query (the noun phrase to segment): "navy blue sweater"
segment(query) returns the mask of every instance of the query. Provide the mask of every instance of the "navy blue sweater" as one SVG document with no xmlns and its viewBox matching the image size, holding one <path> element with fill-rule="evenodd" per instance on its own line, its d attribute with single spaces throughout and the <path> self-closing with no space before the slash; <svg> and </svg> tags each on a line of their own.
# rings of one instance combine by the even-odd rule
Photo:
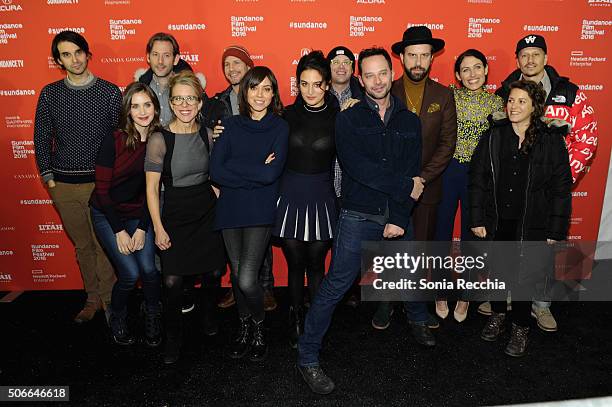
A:
<svg viewBox="0 0 612 407">
<path fill-rule="evenodd" d="M 404 228 L 408 227 L 414 202 L 410 196 L 413 186 L 412 178 L 419 175 L 420 170 L 422 145 L 420 120 L 416 115 L 408 111 L 403 103 L 393 95 L 394 100 L 393 107 L 387 126 L 383 122 L 378 114 L 364 100 L 351 108 L 339 113 L 336 119 L 336 137 L 337 155 L 343 171 L 342 184 L 343 197 L 342 208 L 375 215 L 384 215 L 387 208 L 389 209 L 389 223 Z"/>
<path fill-rule="evenodd" d="M 224 131 L 214 144 L 209 170 L 212 181 L 220 186 L 221 192 L 216 208 L 215 229 L 222 229 L 273 224 L 276 219 L 276 209 L 279 190 L 279 178 L 283 171 L 287 155 L 289 126 L 283 119 L 269 112 L 259 122 L 242 115 L 233 116 L 224 121 Z M 265 164 L 265 160 L 273 151 L 276 158 L 269 164 Z"/>
</svg>

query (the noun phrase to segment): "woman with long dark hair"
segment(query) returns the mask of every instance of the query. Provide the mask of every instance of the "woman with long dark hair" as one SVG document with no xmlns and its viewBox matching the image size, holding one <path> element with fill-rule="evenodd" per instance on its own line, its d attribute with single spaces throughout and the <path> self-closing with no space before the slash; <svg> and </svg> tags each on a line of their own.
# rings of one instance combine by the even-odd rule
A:
<svg viewBox="0 0 612 407">
<path fill-rule="evenodd" d="M 478 238 L 499 241 L 544 241 L 549 244 L 566 239 L 571 211 L 571 191 L 572 179 L 564 137 L 568 130 L 568 124 L 559 120 L 547 121 L 543 117 L 546 94 L 540 84 L 531 81 L 522 80 L 511 83 L 506 107 L 507 115 L 494 115 L 490 131 L 481 140 L 472 157 L 469 180 L 471 230 Z M 505 349 L 506 354 L 516 357 L 525 355 L 527 346 L 527 338 L 531 323 L 531 301 L 513 301 L 511 338 Z M 488 341 L 495 341 L 505 329 L 506 301 L 492 301 L 492 314 L 481 334 L 481 338 Z M 525 283 L 521 276 L 513 276 L 517 291 L 526 292 L 534 284 L 532 279 Z M 512 264 L 513 269 L 520 270 L 518 254 L 516 260 L 505 258 L 503 263 Z"/>
<path fill-rule="evenodd" d="M 461 208 L 461 242 L 474 239 L 469 227 L 468 172 L 472 155 L 481 137 L 489 128 L 488 116 L 495 112 L 503 112 L 503 100 L 498 96 L 487 91 L 485 85 L 487 81 L 488 69 L 487 59 L 483 53 L 475 49 L 468 49 L 458 56 L 454 64 L 455 77 L 462 86 L 449 85 L 453 91 L 457 114 L 457 142 L 455 152 L 443 175 L 442 199 L 438 208 L 436 231 L 436 241 L 452 242 L 454 225 L 458 203 Z M 469 302 L 468 291 L 463 289 L 457 293 L 458 297 L 453 315 L 456 321 L 461 322 L 466 320 Z M 447 303 L 447 291 L 440 291 L 436 303 L 436 314 L 443 319 L 447 317 L 449 311 Z M 449 273 L 443 273 L 442 277 L 450 279 Z"/>
<path fill-rule="evenodd" d="M 147 201 L 155 233 L 155 243 L 161 251 L 162 268 L 165 291 L 165 302 L 164 313 L 166 325 L 166 341 L 164 353 L 164 363 L 171 364 L 178 360 L 182 342 L 181 311 L 184 277 L 201 275 L 204 282 L 225 265 L 223 244 L 220 234 L 212 229 L 217 198 L 209 179 L 209 142 L 206 129 L 198 123 L 204 91 L 197 77 L 190 71 L 182 71 L 171 78 L 169 83 L 170 95 L 169 99 L 173 117 L 167 128 L 151 136 L 148 143 L 145 166 L 147 190 Z M 202 308 L 206 310 L 214 303 L 214 298 L 202 292 Z M 164 185 L 164 199 L 163 210 L 160 215 L 160 179 Z"/>
<path fill-rule="evenodd" d="M 259 66 L 249 70 L 240 82 L 239 101 L 240 114 L 226 119 L 223 132 L 216 140 L 211 159 L 211 179 L 220 186 L 219 204 L 214 228 L 221 229 L 233 275 L 234 287 L 240 322 L 237 336 L 231 345 L 229 356 L 233 358 L 241 358 L 248 353 L 251 361 L 262 361 L 268 352 L 264 332 L 264 303 L 263 290 L 258 281 L 258 274 L 270 240 L 272 226 L 275 221 L 280 179 L 285 163 L 287 151 L 288 125 L 280 116 L 282 109 L 277 80 L 269 67 Z"/>
<path fill-rule="evenodd" d="M 339 105 L 336 98 L 328 91 L 331 79 L 330 66 L 321 51 L 313 51 L 299 59 L 296 71 L 299 93 L 295 103 L 286 108 L 283 116 L 289 124 L 289 146 L 286 166 L 281 180 L 280 195 L 276 220 L 272 235 L 282 238 L 282 247 L 288 266 L 288 285 L 290 297 L 290 321 L 289 340 L 291 347 L 297 348 L 297 340 L 303 329 L 303 295 L 304 277 L 306 273 L 310 298 L 314 298 L 325 272 L 325 258 L 335 234 L 337 215 L 332 173 L 335 154 L 335 120 Z"/>
<path fill-rule="evenodd" d="M 95 177 L 95 187 L 90 200 L 93 225 L 101 244 L 109 255 L 116 269 L 118 277 L 112 291 L 109 322 L 114 342 L 121 345 L 129 345 L 134 343 L 134 338 L 131 334 L 127 322 L 127 307 L 129 294 L 140 276 L 145 298 L 145 343 L 153 347 L 158 346 L 161 340 L 160 319 L 160 277 L 154 263 L 154 236 L 146 203 L 146 194 L 144 164 L 147 139 L 160 131 L 159 113 L 160 107 L 155 93 L 145 84 L 134 82 L 128 86 L 124 92 L 120 120 L 118 129 L 104 138 L 97 157 Z"/>
</svg>

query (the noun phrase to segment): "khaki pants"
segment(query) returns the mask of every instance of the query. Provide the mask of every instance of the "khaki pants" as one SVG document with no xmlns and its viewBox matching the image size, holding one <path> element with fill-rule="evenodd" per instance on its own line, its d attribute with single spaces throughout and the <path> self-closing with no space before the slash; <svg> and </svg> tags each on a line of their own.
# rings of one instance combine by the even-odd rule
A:
<svg viewBox="0 0 612 407">
<path fill-rule="evenodd" d="M 65 231 L 74 244 L 84 286 L 87 296 L 87 301 L 97 303 L 101 300 L 103 304 L 110 305 L 112 288 L 116 280 L 113 268 L 98 241 L 93 229 L 89 204 L 89 200 L 95 185 L 94 183 L 74 184 L 56 182 L 55 188 L 49 188 L 49 192 L 60 215 Z"/>
</svg>

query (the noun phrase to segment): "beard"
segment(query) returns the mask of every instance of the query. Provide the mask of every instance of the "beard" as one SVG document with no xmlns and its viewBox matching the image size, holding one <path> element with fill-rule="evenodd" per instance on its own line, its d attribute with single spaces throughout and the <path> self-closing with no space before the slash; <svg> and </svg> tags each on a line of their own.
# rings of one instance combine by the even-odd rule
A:
<svg viewBox="0 0 612 407">
<path fill-rule="evenodd" d="M 431 64 L 426 70 L 422 70 L 423 68 L 419 66 L 415 67 L 409 69 L 404 66 L 404 71 L 409 78 L 410 79 L 415 82 L 419 82 L 428 77 L 431 68 Z M 415 71 L 418 67 L 419 71 Z"/>
<path fill-rule="evenodd" d="M 375 94 L 370 90 L 366 88 L 366 94 L 375 100 L 379 100 L 383 99 L 387 97 L 391 90 L 391 86 L 388 86 L 385 90 L 383 94 Z"/>
</svg>

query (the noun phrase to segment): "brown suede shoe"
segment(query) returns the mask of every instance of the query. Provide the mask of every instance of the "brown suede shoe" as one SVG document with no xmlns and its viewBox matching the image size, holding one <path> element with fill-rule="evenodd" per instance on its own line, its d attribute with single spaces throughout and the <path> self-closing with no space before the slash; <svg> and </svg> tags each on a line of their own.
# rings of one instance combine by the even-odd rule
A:
<svg viewBox="0 0 612 407">
<path fill-rule="evenodd" d="M 94 317 L 97 311 L 102 310 L 102 304 L 99 300 L 97 301 L 87 301 L 84 306 L 82 310 L 74 317 L 74 322 L 79 323 L 83 323 L 91 321 Z"/>
<path fill-rule="evenodd" d="M 234 297 L 233 288 L 230 288 L 227 293 L 223 297 L 216 305 L 220 308 L 228 308 L 234 305 L 235 305 L 236 302 Z"/>
<path fill-rule="evenodd" d="M 264 310 L 267 311 L 272 311 L 276 309 L 278 305 L 275 299 L 273 292 L 270 290 L 264 290 Z"/>
</svg>

